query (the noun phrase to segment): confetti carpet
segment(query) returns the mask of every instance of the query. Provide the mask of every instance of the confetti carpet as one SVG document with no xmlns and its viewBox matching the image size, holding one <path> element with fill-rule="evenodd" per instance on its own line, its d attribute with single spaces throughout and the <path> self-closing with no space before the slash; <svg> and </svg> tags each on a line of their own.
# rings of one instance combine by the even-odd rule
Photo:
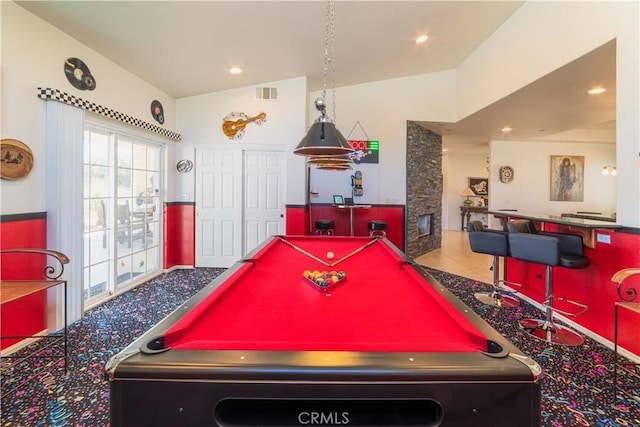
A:
<svg viewBox="0 0 640 427">
<path fill-rule="evenodd" d="M 0 403 L 0 427 L 17 426 L 94 427 L 109 426 L 109 386 L 104 377 L 104 365 L 108 360 L 220 274 L 223 269 L 196 269 L 175 271 L 159 277 L 131 291 L 125 293 L 86 313 L 84 318 L 69 326 L 69 371 L 65 374 L 62 360 L 42 358 L 24 359 L 3 359 L 0 365 L 0 388 L 2 396 Z M 488 289 L 486 284 L 436 270 L 426 269 L 437 279 L 518 347 L 541 364 L 545 372 L 542 382 L 542 418 L 544 427 L 589 426 L 607 427 L 628 426 L 640 427 L 640 396 L 637 388 L 629 393 L 620 393 L 615 400 L 612 395 L 612 351 L 587 338 L 583 346 L 570 348 L 546 345 L 521 332 L 517 326 L 517 320 L 524 317 L 540 317 L 540 311 L 525 303 L 516 309 L 499 310 L 483 305 L 472 296 L 476 291 Z M 31 352 L 39 344 L 34 344 L 27 349 Z M 46 349 L 42 355 L 56 350 Z"/>
<path fill-rule="evenodd" d="M 625 393 L 619 392 L 614 400 L 612 386 L 613 352 L 595 341 L 587 337 L 583 345 L 575 347 L 551 345 L 531 337 L 519 328 L 518 321 L 524 318 L 544 318 L 543 313 L 532 305 L 521 301 L 521 305 L 512 309 L 499 309 L 483 304 L 474 297 L 475 292 L 485 292 L 490 290 L 489 285 L 441 271 L 423 267 L 454 294 L 517 347 L 541 365 L 544 372 L 542 379 L 542 426 L 547 427 L 590 426 L 597 427 L 640 426 L 640 391 L 638 387 Z M 630 384 L 633 378 L 626 376 L 618 382 Z M 640 375 L 638 367 L 628 366 Z M 638 385 L 638 376 L 634 382 Z"/>
</svg>

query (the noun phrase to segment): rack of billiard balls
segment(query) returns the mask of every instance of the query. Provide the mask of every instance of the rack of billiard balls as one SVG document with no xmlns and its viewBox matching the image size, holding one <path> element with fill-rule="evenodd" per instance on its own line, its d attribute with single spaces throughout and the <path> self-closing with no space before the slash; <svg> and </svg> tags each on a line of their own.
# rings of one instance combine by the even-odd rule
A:
<svg viewBox="0 0 640 427">
<path fill-rule="evenodd" d="M 343 271 L 321 271 L 315 270 L 313 271 L 307 270 L 303 272 L 303 276 L 306 280 L 308 282 L 314 285 L 314 287 L 323 291 L 326 291 L 333 287 L 342 281 L 346 278 L 346 273 Z"/>
</svg>

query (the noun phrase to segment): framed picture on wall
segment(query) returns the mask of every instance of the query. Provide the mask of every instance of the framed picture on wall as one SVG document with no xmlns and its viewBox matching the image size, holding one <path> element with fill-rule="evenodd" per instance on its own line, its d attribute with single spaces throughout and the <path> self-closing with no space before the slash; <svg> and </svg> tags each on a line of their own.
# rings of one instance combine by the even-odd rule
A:
<svg viewBox="0 0 640 427">
<path fill-rule="evenodd" d="M 584 201 L 584 156 L 558 155 L 552 155 L 550 166 L 550 201 L 573 201 L 580 202 Z"/>
<path fill-rule="evenodd" d="M 468 187 L 472 190 L 475 195 L 480 196 L 488 196 L 488 178 L 473 178 L 469 177 L 468 180 Z"/>
</svg>

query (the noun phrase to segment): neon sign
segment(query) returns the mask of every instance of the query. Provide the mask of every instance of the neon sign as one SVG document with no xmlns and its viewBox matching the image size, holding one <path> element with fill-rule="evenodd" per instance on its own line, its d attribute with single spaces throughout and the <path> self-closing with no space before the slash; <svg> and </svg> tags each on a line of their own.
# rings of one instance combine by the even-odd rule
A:
<svg viewBox="0 0 640 427">
<path fill-rule="evenodd" d="M 348 140 L 348 142 L 355 151 L 354 153 L 350 154 L 350 156 L 355 163 L 379 163 L 379 141 L 369 140 Z"/>
</svg>

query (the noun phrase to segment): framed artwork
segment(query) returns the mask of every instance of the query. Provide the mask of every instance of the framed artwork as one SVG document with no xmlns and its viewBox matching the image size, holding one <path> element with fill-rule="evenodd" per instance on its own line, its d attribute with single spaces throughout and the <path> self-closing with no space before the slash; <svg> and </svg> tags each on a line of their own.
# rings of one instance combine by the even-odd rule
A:
<svg viewBox="0 0 640 427">
<path fill-rule="evenodd" d="M 571 201 L 580 202 L 584 201 L 584 156 L 558 155 L 552 155 L 550 165 L 550 201 Z"/>
<path fill-rule="evenodd" d="M 488 196 L 488 178 L 473 178 L 469 177 L 468 180 L 468 186 L 473 192 L 477 196 Z"/>
</svg>

